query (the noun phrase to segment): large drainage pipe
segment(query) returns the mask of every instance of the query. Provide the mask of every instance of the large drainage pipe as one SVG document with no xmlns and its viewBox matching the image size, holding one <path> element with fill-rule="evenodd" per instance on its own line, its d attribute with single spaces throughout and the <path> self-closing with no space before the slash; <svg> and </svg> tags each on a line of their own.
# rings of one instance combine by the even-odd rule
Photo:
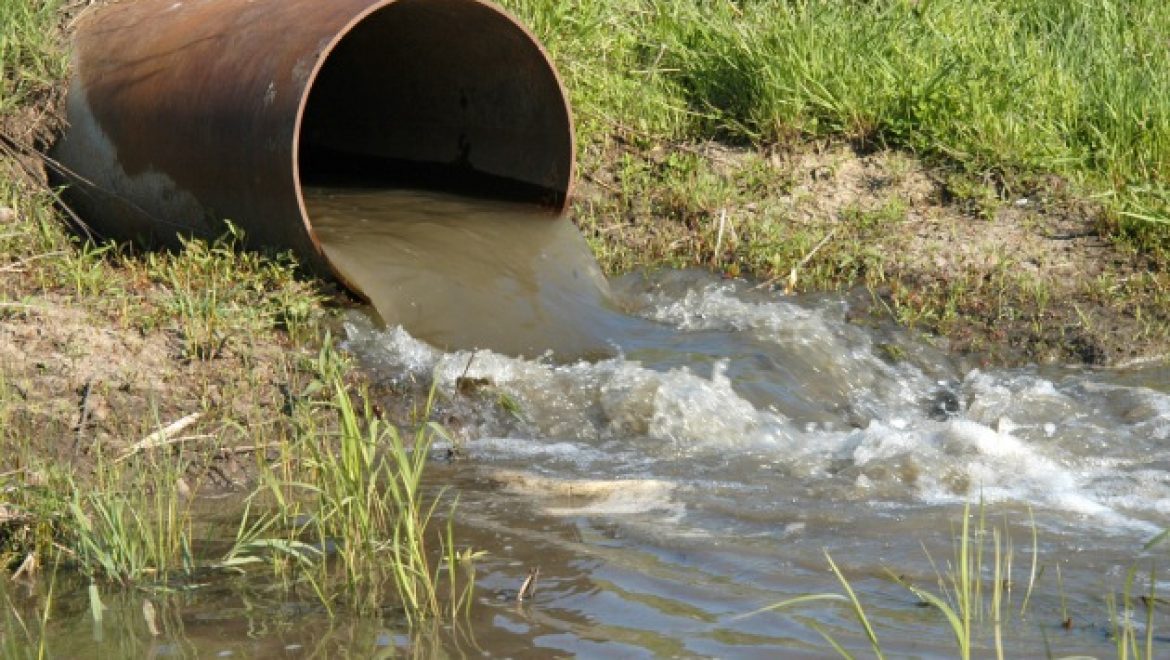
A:
<svg viewBox="0 0 1170 660">
<path fill-rule="evenodd" d="M 69 128 L 50 153 L 67 188 L 65 199 L 92 229 L 105 236 L 168 244 L 181 235 L 211 237 L 221 234 L 228 219 L 244 229 L 250 245 L 291 249 L 314 271 L 331 275 L 361 295 L 328 260 L 315 234 L 303 200 L 302 185 L 322 181 L 418 185 L 522 197 L 560 210 L 565 206 L 572 180 L 574 147 L 570 114 L 564 91 L 547 55 L 529 32 L 495 5 L 477 0 L 133 0 L 96 10 L 78 26 L 74 46 L 74 76 L 67 101 Z"/>
</svg>

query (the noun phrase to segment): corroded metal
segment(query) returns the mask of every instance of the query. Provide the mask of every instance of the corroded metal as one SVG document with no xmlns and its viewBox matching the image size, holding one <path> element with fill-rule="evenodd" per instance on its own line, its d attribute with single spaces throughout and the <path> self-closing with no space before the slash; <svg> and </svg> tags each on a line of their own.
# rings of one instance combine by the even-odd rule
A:
<svg viewBox="0 0 1170 660">
<path fill-rule="evenodd" d="M 251 244 L 292 249 L 311 268 L 338 276 L 319 245 L 302 200 L 301 185 L 316 176 L 428 172 L 439 178 L 478 174 L 490 185 L 508 183 L 542 193 L 544 201 L 562 209 L 572 181 L 573 145 L 571 121 L 564 90 L 547 56 L 530 33 L 495 5 L 479 0 L 142 0 L 106 6 L 84 19 L 75 36 L 75 72 L 68 99 L 69 128 L 50 154 L 69 185 L 65 200 L 100 234 L 166 244 L 183 234 L 211 237 L 222 233 L 224 219 L 243 227 Z"/>
</svg>

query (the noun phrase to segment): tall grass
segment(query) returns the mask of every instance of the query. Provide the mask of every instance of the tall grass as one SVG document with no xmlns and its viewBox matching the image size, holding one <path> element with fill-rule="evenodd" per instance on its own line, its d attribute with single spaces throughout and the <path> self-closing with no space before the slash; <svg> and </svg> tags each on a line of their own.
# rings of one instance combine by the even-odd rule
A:
<svg viewBox="0 0 1170 660">
<path fill-rule="evenodd" d="M 453 529 L 454 500 L 423 482 L 432 440 L 443 429 L 426 422 L 409 438 L 373 414 L 368 398 L 356 405 L 344 381 L 345 367 L 327 345 L 321 349 L 322 376 L 329 379 L 301 409 L 292 411 L 301 426 L 293 441 L 273 444 L 277 461 L 260 464 L 262 486 L 250 497 L 234 537 L 224 538 L 219 529 L 201 522 L 194 501 L 179 483 L 192 478 L 192 467 L 208 455 L 166 447 L 143 450 L 132 462 L 99 458 L 91 481 L 82 482 L 73 472 L 56 471 L 48 488 L 26 491 L 22 507 L 30 512 L 29 526 L 46 520 L 50 530 L 40 544 L 29 541 L 26 551 L 60 559 L 96 584 L 132 587 L 164 587 L 215 571 L 238 571 L 259 565 L 291 587 L 303 582 L 332 614 L 337 607 L 367 615 L 397 610 L 409 624 L 450 619 L 468 612 L 475 580 L 474 562 L 480 553 L 458 546 Z"/>
<path fill-rule="evenodd" d="M 474 584 L 474 561 L 480 553 L 457 547 L 453 525 L 454 502 L 450 500 L 444 525 L 438 522 L 439 507 L 447 500 L 444 488 L 432 493 L 423 479 L 433 437 L 444 432 L 436 424 L 423 422 L 408 440 L 396 427 L 376 417 L 366 396 L 357 405 L 339 375 L 333 375 L 324 388 L 330 398 L 313 406 L 318 413 L 324 407 L 337 418 L 336 431 L 318 428 L 314 420 L 321 415 L 309 414 L 300 437 L 289 450 L 291 459 L 278 462 L 283 472 L 269 471 L 264 485 L 253 498 L 274 503 L 252 523 L 269 531 L 274 520 L 283 524 L 290 534 L 245 543 L 228 556 L 227 563 L 240 564 L 253 548 L 275 549 L 297 557 L 297 567 L 326 607 L 332 611 L 335 605 L 367 615 L 397 608 L 410 625 L 466 614 Z"/>
<path fill-rule="evenodd" d="M 164 460 L 146 468 L 125 469 L 109 465 L 98 465 L 101 485 L 96 488 L 83 486 L 68 478 L 72 494 L 65 525 L 74 563 L 92 578 L 106 578 L 126 584 L 158 581 L 165 582 L 172 573 L 191 573 L 197 564 L 193 549 L 193 518 L 190 500 L 181 496 L 176 486 L 186 470 L 180 461 Z"/>
<path fill-rule="evenodd" d="M 35 617 L 30 615 L 22 616 L 20 609 L 14 603 L 7 585 L 0 581 L 0 657 L 4 660 L 42 660 L 49 657 L 48 626 L 53 607 L 56 584 L 54 573 L 46 589 L 43 600 L 38 611 L 32 613 Z"/>
<path fill-rule="evenodd" d="M 581 122 L 584 149 L 616 130 L 639 134 L 650 140 L 718 138 L 740 142 L 782 143 L 795 136 L 838 137 L 905 148 L 975 172 L 1057 172 L 1116 202 L 1125 222 L 1166 223 L 1170 194 L 1170 52 L 1163 39 L 1170 30 L 1170 5 L 1159 0 L 1102 0 L 1093 3 L 1062 0 L 871 0 L 771 0 L 743 1 L 585 0 L 570 4 L 545 0 L 504 0 L 529 23 L 549 47 L 567 79 Z"/>
<path fill-rule="evenodd" d="M 1157 596 L 1157 575 L 1151 563 L 1149 578 L 1149 593 L 1139 597 L 1144 603 L 1144 636 L 1138 628 L 1136 619 L 1140 616 L 1134 598 L 1134 584 L 1137 571 L 1136 567 L 1131 568 L 1127 573 L 1120 604 L 1114 594 L 1108 594 L 1106 599 L 1110 614 L 1111 630 L 1119 660 L 1135 660 L 1152 659 L 1157 657 L 1154 651 L 1154 611 L 1158 605 Z"/>
<path fill-rule="evenodd" d="M 1016 586 L 1012 544 L 1006 521 L 1002 527 L 988 523 L 982 502 L 975 514 L 967 504 L 953 539 L 953 555 L 941 568 L 927 552 L 927 558 L 935 570 L 937 591 L 915 584 L 887 568 L 888 578 L 907 589 L 925 605 L 937 611 L 954 640 L 957 657 L 964 659 L 993 655 L 997 658 L 1015 657 L 1013 650 L 1004 639 L 1005 628 L 1033 617 L 1028 607 L 1038 580 L 1039 543 L 1035 519 L 1030 511 L 1031 535 L 1031 560 L 1025 574 L 1025 594 L 1017 611 L 1012 604 L 1012 591 Z M 1138 570 L 1135 565 L 1127 573 L 1119 598 L 1110 590 L 1103 599 L 1108 612 L 1110 633 L 1118 660 L 1141 660 L 1157 657 L 1155 646 L 1155 610 L 1162 604 L 1157 595 L 1158 577 L 1152 562 L 1147 579 L 1148 591 L 1138 595 L 1135 585 Z M 847 578 L 830 555 L 826 552 L 827 563 L 845 592 L 802 595 L 770 605 L 741 616 L 753 616 L 764 612 L 828 602 L 846 604 L 858 621 L 876 657 L 883 658 L 885 652 L 858 596 Z M 803 621 L 825 638 L 828 644 L 844 658 L 855 657 L 842 643 L 813 621 Z M 1059 625 L 1068 628 L 1071 622 L 1064 599 L 1063 581 L 1057 564 L 1057 583 L 1060 594 Z M 1170 532 L 1164 532 L 1145 545 L 1147 550 L 1169 538 Z M 983 654 L 976 651 L 981 647 L 988 649 Z"/>
</svg>

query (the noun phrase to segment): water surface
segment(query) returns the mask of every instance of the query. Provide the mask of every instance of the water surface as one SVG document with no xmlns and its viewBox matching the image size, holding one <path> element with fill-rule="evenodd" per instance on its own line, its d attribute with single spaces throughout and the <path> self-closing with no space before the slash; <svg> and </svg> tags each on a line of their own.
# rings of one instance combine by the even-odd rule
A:
<svg viewBox="0 0 1170 660">
<path fill-rule="evenodd" d="M 441 348 L 488 348 L 508 354 L 538 356 L 552 350 L 559 359 L 611 355 L 613 326 L 628 322 L 609 305 L 608 285 L 587 246 L 570 221 L 530 204 L 469 198 L 434 192 L 405 189 L 347 188 L 309 188 L 304 197 L 315 230 L 329 258 L 351 282 L 356 282 L 386 323 L 408 328 L 412 335 Z"/>
<path fill-rule="evenodd" d="M 459 492 L 459 538 L 490 553 L 481 563 L 477 602 L 469 624 L 411 635 L 393 619 L 328 619 L 320 607 L 259 585 L 195 589 L 163 598 L 171 624 L 161 640 L 142 637 L 139 599 L 114 600 L 107 621 L 124 622 L 125 633 L 95 631 L 81 596 L 72 599 L 59 636 L 77 641 L 76 656 L 366 657 L 398 650 L 424 655 L 643 657 L 832 657 L 815 624 L 861 655 L 869 646 L 847 607 L 811 605 L 744 618 L 746 612 L 802 594 L 841 591 L 824 555 L 829 552 L 858 590 L 888 654 L 899 657 L 955 657 L 953 641 L 942 617 L 887 577 L 890 572 L 940 594 L 937 575 L 949 571 L 962 507 L 982 504 L 986 522 L 1002 528 L 1001 548 L 1011 547 L 1010 610 L 1021 610 L 1034 556 L 1039 571 L 1025 616 L 1010 616 L 1004 631 L 1009 656 L 1115 655 L 1107 598 L 1120 598 L 1128 570 L 1142 560 L 1134 588 L 1148 590 L 1148 559 L 1157 558 L 1164 581 L 1165 547 L 1141 550 L 1170 520 L 1170 371 L 1163 365 L 1109 371 L 1057 366 L 982 370 L 955 358 L 932 340 L 877 322 L 856 323 L 849 296 L 788 296 L 701 272 L 667 271 L 605 282 L 570 223 L 512 205 L 417 193 L 335 189 L 313 191 L 307 203 L 329 253 L 369 294 L 378 312 L 354 312 L 344 320 L 345 344 L 380 381 L 437 381 L 440 419 L 457 420 L 455 446 L 437 447 L 429 478 Z M 518 604 L 515 592 L 531 569 L 542 570 L 536 598 Z M 1155 616 L 1155 655 L 1170 655 L 1165 611 Z M 990 625 L 980 625 L 976 656 L 990 656 Z M 1143 637 L 1145 611 L 1132 616 Z"/>
<path fill-rule="evenodd" d="M 1032 559 L 1032 518 L 1039 540 L 1040 577 L 1026 618 L 1013 622 L 1008 633 L 1015 655 L 1041 654 L 1045 649 L 1111 654 L 1105 594 L 1118 594 L 1144 543 L 1166 526 L 1170 507 L 1170 384 L 1165 367 L 1112 371 L 1069 368 L 976 369 L 929 340 L 880 323 L 854 323 L 848 296 L 787 296 L 701 272 L 664 272 L 603 283 L 567 220 L 540 225 L 495 202 L 467 215 L 466 200 L 438 202 L 429 194 L 418 203 L 451 220 L 450 236 L 474 235 L 465 253 L 424 225 L 409 246 L 439 239 L 442 245 L 411 262 L 453 268 L 454 303 L 420 325 L 394 296 L 372 295 L 388 329 L 359 314 L 347 322 L 348 347 L 383 378 L 435 378 L 461 423 L 463 462 L 436 470 L 461 489 L 463 530 L 491 552 L 486 600 L 517 586 L 531 567 L 541 565 L 546 585 L 537 601 L 517 609 L 503 603 L 480 640 L 504 636 L 567 653 L 629 655 L 821 654 L 827 647 L 800 618 L 807 615 L 862 648 L 866 645 L 846 610 L 829 608 L 740 619 L 737 615 L 792 596 L 840 589 L 826 567 L 826 549 L 845 568 L 871 606 L 890 651 L 949 655 L 950 639 L 942 619 L 885 577 L 887 569 L 937 591 L 937 572 L 946 570 L 963 505 L 980 503 L 1013 545 L 1017 607 Z M 454 394 L 468 378 L 485 391 L 477 406 Z M 342 197 L 351 210 L 372 198 Z M 1072 629 L 1061 626 L 1068 610 L 1075 611 Z"/>
</svg>

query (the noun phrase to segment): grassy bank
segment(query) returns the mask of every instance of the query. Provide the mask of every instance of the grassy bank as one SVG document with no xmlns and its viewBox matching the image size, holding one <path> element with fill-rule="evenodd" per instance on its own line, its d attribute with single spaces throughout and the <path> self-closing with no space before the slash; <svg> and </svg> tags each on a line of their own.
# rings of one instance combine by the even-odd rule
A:
<svg viewBox="0 0 1170 660">
<path fill-rule="evenodd" d="M 609 271 L 618 272 L 654 264 L 713 267 L 732 275 L 750 275 L 792 292 L 865 287 L 875 294 L 875 308 L 997 361 L 1067 360 L 1112 364 L 1166 355 L 1168 235 L 1166 187 L 1170 147 L 1170 53 L 1159 45 L 1170 24 L 1170 7 L 1154 1 L 1080 3 L 1006 0 L 972 3 L 955 0 L 850 2 L 820 0 L 756 2 L 555 2 L 505 1 L 543 38 L 566 81 L 578 119 L 581 179 L 574 215 Z"/>
<path fill-rule="evenodd" d="M 904 149 L 970 173 L 991 174 L 1009 188 L 1032 174 L 1061 174 L 1087 194 L 1106 198 L 1117 212 L 1118 229 L 1150 238 L 1149 247 L 1163 249 L 1161 227 L 1167 223 L 1167 183 L 1170 176 L 1170 54 L 1163 44 L 1170 26 L 1170 6 L 1154 0 L 1083 2 L 1055 0 L 934 0 L 718 2 L 588 1 L 569 3 L 517 0 L 504 3 L 532 24 L 561 65 L 577 111 L 586 153 L 620 128 L 645 141 L 693 141 L 716 139 L 733 143 L 784 146 L 800 140 L 829 137 Z"/>
<path fill-rule="evenodd" d="M 0 228 L 0 250 L 9 260 L 0 276 L 0 566 L 30 577 L 62 567 L 91 579 L 98 594 L 126 587 L 170 590 L 214 574 L 258 571 L 275 577 L 283 589 L 309 591 L 326 609 L 365 612 L 400 602 L 402 617 L 413 622 L 448 614 L 460 601 L 468 551 L 458 554 L 450 527 L 439 529 L 436 511 L 449 519 L 450 500 L 421 480 L 434 430 L 425 417 L 400 421 L 420 430 L 405 437 L 371 410 L 357 375 L 321 323 L 326 313 L 314 283 L 299 278 L 290 257 L 239 252 L 234 233 L 213 244 L 190 240 L 179 252 L 138 255 L 121 246 L 94 247 L 68 235 L 46 199 L 18 184 L 4 190 L 0 205 L 15 212 Z M 225 497 L 238 509 L 227 523 L 203 509 L 206 496 Z"/>
</svg>

